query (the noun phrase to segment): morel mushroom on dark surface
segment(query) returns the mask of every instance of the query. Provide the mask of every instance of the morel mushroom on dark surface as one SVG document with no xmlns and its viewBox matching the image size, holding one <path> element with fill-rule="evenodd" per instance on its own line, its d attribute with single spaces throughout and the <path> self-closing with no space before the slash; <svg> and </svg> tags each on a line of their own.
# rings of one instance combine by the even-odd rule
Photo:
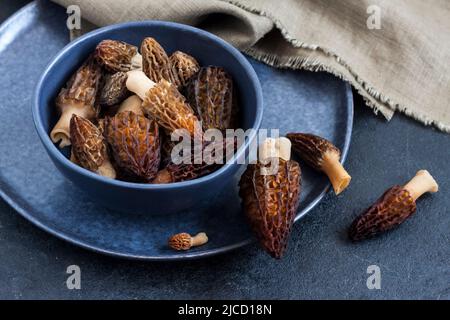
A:
<svg viewBox="0 0 450 320">
<path fill-rule="evenodd" d="M 184 87 L 188 83 L 189 79 L 195 75 L 200 69 L 200 66 L 195 58 L 185 53 L 180 51 L 176 51 L 171 55 L 169 59 L 171 64 L 174 71 L 178 76 L 178 82 L 177 87 Z"/>
<path fill-rule="evenodd" d="M 162 47 L 154 38 L 149 37 L 144 39 L 141 45 L 142 61 L 142 71 L 146 74 L 148 78 L 154 82 L 158 82 L 162 80 L 165 80 L 178 87 L 179 83 L 178 75 L 173 68 L 168 56 L 165 51 Z"/>
<path fill-rule="evenodd" d="M 354 220 L 349 230 L 349 236 L 352 241 L 359 241 L 369 238 L 393 228 L 401 224 L 413 214 L 416 210 L 416 200 L 425 193 L 430 192 L 434 193 L 438 191 L 438 185 L 432 176 L 425 170 L 420 170 L 406 185 L 402 186 L 397 185 L 390 188 L 369 208 Z"/>
<path fill-rule="evenodd" d="M 123 171 L 124 175 L 131 180 L 141 182 L 150 182 L 155 176 L 158 170 L 160 161 L 160 152 L 159 129 L 157 123 L 142 116 L 129 111 L 119 113 L 112 117 L 105 118 L 104 133 L 112 151 L 113 156 L 119 168 Z"/>
<path fill-rule="evenodd" d="M 178 251 L 183 250 L 188 250 L 192 248 L 193 247 L 202 245 L 207 243 L 208 242 L 208 238 L 206 234 L 207 233 L 201 232 L 194 236 L 189 235 L 191 234 L 185 233 L 181 233 L 174 235 L 170 237 L 168 243 L 171 248 Z"/>
<path fill-rule="evenodd" d="M 179 92 L 175 86 L 164 79 L 156 83 L 149 79 L 142 71 L 135 70 L 128 73 L 127 88 L 138 95 L 143 101 L 142 106 L 144 113 L 157 121 L 159 125 L 167 129 L 171 132 L 178 129 L 186 129 L 192 137 L 201 137 L 202 131 L 198 120 L 190 106 L 186 102 L 185 98 Z"/>
<path fill-rule="evenodd" d="M 273 258 L 281 258 L 285 252 L 292 227 L 298 209 L 301 186 L 301 172 L 299 164 L 295 161 L 289 160 L 290 154 L 284 151 L 291 148 L 288 139 L 282 138 L 275 142 L 269 141 L 263 144 L 258 163 L 249 165 L 239 181 L 240 189 L 239 193 L 241 197 L 244 210 L 248 220 L 261 245 Z M 275 168 L 275 172 L 268 172 L 270 165 L 267 160 L 278 153 L 279 155 L 278 162 Z M 277 147 L 278 150 L 272 150 Z M 268 151 L 267 148 L 273 149 Z"/>
<path fill-rule="evenodd" d="M 70 127 L 72 147 L 71 156 L 72 161 L 88 170 L 95 172 L 103 176 L 112 178 L 116 178 L 116 173 L 109 159 L 106 142 L 100 130 L 88 120 L 74 114 L 71 117 Z"/>
<path fill-rule="evenodd" d="M 134 68 L 139 68 L 141 58 L 139 53 L 137 47 L 121 41 L 113 40 L 102 40 L 97 46 L 95 52 L 95 56 L 99 64 L 100 64 L 108 71 L 113 73 L 121 71 L 125 72 L 129 71 Z"/>
<path fill-rule="evenodd" d="M 344 168 L 340 162 L 340 150 L 329 141 L 321 137 L 312 134 L 300 133 L 288 133 L 287 137 L 292 143 L 292 147 L 296 154 L 310 166 L 317 170 L 325 173 L 329 178 L 334 190 L 337 195 L 347 188 L 351 180 L 351 177 Z"/>
<path fill-rule="evenodd" d="M 109 107 L 120 103 L 131 94 L 126 87 L 127 76 L 127 72 L 117 72 L 113 74 L 109 74 L 104 77 L 104 82 L 103 87 L 100 93 L 99 101 L 100 105 Z"/>
<path fill-rule="evenodd" d="M 66 87 L 61 90 L 56 100 L 55 104 L 61 115 L 58 121 L 52 130 L 50 136 L 53 142 L 57 144 L 62 148 L 71 144 L 70 139 L 70 123 L 73 113 L 90 120 L 96 117 L 99 111 L 96 101 L 97 92 L 101 81 L 101 68 L 91 56 L 76 72 L 67 83 Z"/>
<path fill-rule="evenodd" d="M 202 69 L 192 78 L 186 88 L 186 93 L 187 99 L 191 106 L 197 114 L 202 123 L 204 131 L 214 128 L 221 130 L 232 128 L 233 106 L 233 83 L 231 77 L 227 74 L 223 68 L 210 66 Z"/>
</svg>

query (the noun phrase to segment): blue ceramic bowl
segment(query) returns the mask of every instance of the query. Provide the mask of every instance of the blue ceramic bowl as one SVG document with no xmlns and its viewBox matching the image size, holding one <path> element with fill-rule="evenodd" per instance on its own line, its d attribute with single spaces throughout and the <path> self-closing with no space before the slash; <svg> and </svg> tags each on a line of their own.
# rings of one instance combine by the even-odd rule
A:
<svg viewBox="0 0 450 320">
<path fill-rule="evenodd" d="M 33 117 L 37 132 L 47 152 L 57 168 L 64 176 L 99 202 L 111 208 L 127 212 L 143 212 L 151 214 L 163 214 L 175 212 L 190 208 L 234 183 L 239 166 L 235 161 L 224 166 L 212 174 L 190 181 L 161 185 L 133 183 L 114 180 L 100 176 L 74 164 L 67 157 L 67 152 L 59 150 L 51 141 L 49 134 L 58 117 L 54 103 L 55 97 L 68 79 L 94 49 L 101 40 L 108 39 L 121 40 L 139 46 L 144 38 L 150 36 L 156 38 L 169 54 L 176 50 L 180 50 L 194 56 L 202 66 L 211 65 L 222 66 L 230 73 L 234 80 L 241 112 L 241 128 L 246 129 L 252 128 L 259 129 L 262 118 L 262 91 L 256 74 L 246 58 L 232 46 L 219 38 L 207 32 L 188 26 L 175 23 L 155 21 L 145 21 L 119 24 L 101 28 L 87 34 L 66 46 L 51 62 L 45 70 L 36 88 L 32 109 Z M 235 159 L 244 155 L 255 135 L 251 135 L 248 140 L 237 152 Z"/>
</svg>

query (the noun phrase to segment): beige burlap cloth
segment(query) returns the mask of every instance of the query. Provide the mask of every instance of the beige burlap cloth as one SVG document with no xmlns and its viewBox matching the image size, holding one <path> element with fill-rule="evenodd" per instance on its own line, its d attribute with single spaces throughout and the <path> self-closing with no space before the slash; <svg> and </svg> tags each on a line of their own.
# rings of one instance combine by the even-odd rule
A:
<svg viewBox="0 0 450 320">
<path fill-rule="evenodd" d="M 80 5 L 82 17 L 95 24 L 101 26 L 127 21 L 153 19 L 179 22 L 200 27 L 218 35 L 248 54 L 273 66 L 329 72 L 350 82 L 376 112 L 380 112 L 389 120 L 397 109 L 427 125 L 431 125 L 450 133 L 450 1 L 446 0 L 234 0 L 227 1 L 213 0 L 54 0 L 61 5 Z"/>
</svg>

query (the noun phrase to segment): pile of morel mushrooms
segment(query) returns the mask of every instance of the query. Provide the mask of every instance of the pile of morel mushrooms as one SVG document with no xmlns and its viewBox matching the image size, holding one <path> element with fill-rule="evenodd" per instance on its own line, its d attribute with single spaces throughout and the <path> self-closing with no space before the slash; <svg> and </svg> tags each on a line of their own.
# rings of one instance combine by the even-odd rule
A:
<svg viewBox="0 0 450 320">
<path fill-rule="evenodd" d="M 124 42 L 113 40 L 105 40 L 99 43 L 95 50 L 75 73 L 61 90 L 56 100 L 56 105 L 61 114 L 59 120 L 50 134 L 52 141 L 62 148 L 71 145 L 71 161 L 89 170 L 106 177 L 134 182 L 151 183 L 163 183 L 178 182 L 197 178 L 210 173 L 220 167 L 220 163 L 208 164 L 193 161 L 175 165 L 171 160 L 171 151 L 175 144 L 171 138 L 171 133 L 178 129 L 184 129 L 192 139 L 199 137 L 202 149 L 210 144 L 201 139 L 204 131 L 212 128 L 223 130 L 235 128 L 238 122 L 238 114 L 233 92 L 233 83 L 231 77 L 222 67 L 214 66 L 201 67 L 195 58 L 178 50 L 169 56 L 155 39 L 149 37 L 143 40 L 139 53 L 137 47 Z M 228 144 L 228 140 L 220 144 Z"/>
<path fill-rule="evenodd" d="M 72 146 L 70 160 L 88 170 L 110 178 L 143 183 L 169 183 L 194 179 L 208 174 L 218 169 L 220 164 L 191 159 L 189 163 L 176 164 L 171 161 L 171 153 L 175 143 L 169 137 L 174 130 L 185 129 L 191 138 L 202 137 L 203 132 L 213 128 L 221 130 L 236 128 L 238 124 L 238 111 L 231 78 L 223 68 L 215 66 L 201 67 L 194 57 L 179 51 L 168 56 L 160 44 L 153 38 L 147 38 L 142 42 L 139 55 L 137 47 L 120 41 L 103 40 L 61 90 L 56 100 L 56 105 L 61 114 L 59 120 L 51 132 L 51 139 L 61 147 Z M 316 135 L 303 133 L 290 133 L 285 137 L 274 139 L 270 138 L 261 143 L 257 163 L 249 164 L 240 181 L 240 194 L 244 211 L 253 230 L 263 248 L 274 258 L 280 258 L 284 254 L 298 208 L 301 190 L 301 171 L 299 163 L 291 158 L 291 148 L 305 164 L 327 175 L 336 194 L 340 194 L 349 185 L 351 178 L 340 162 L 340 150 L 329 141 Z M 438 184 L 427 171 L 421 169 L 412 180 L 403 186 L 394 186 L 354 221 L 349 230 L 349 237 L 354 241 L 366 239 L 399 225 L 416 211 L 415 201 L 424 193 L 438 191 Z M 169 246 L 176 250 L 186 250 L 206 243 L 209 239 L 204 232 L 193 237 L 183 232 L 169 238 Z M 229 152 L 228 144 L 232 144 L 234 153 L 237 141 L 224 139 L 220 145 Z M 204 149 L 208 144 L 202 141 L 201 145 Z"/>
</svg>

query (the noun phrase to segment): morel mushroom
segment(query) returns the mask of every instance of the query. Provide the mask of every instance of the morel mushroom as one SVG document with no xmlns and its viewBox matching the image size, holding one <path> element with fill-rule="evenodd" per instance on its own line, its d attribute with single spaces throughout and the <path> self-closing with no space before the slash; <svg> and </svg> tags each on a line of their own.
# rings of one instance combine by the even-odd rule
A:
<svg viewBox="0 0 450 320">
<path fill-rule="evenodd" d="M 144 115 L 141 107 L 142 103 L 142 100 L 136 95 L 132 95 L 123 101 L 120 105 L 117 111 L 117 113 L 130 111 L 133 112 L 138 115 Z"/>
<path fill-rule="evenodd" d="M 271 256 L 278 259 L 282 257 L 286 249 L 292 226 L 298 209 L 301 186 L 301 172 L 299 164 L 295 161 L 289 159 L 290 155 L 287 151 L 290 147 L 289 141 L 285 138 L 281 138 L 266 142 L 261 145 L 259 161 L 255 164 L 250 164 L 242 176 L 239 184 L 240 188 L 239 193 L 241 197 L 244 210 L 249 222 L 261 245 Z M 276 166 L 272 169 L 270 162 L 276 160 Z M 279 155 L 275 159 L 273 155 Z"/>
<path fill-rule="evenodd" d="M 161 128 L 160 134 L 161 136 L 161 167 L 164 168 L 171 162 L 171 154 L 173 149 L 177 143 L 176 141 L 172 141 L 170 132 L 167 129 Z"/>
<path fill-rule="evenodd" d="M 73 113 L 87 119 L 94 119 L 98 114 L 99 110 L 96 102 L 96 98 L 101 78 L 101 68 L 91 56 L 76 72 L 67 83 L 66 88 L 61 89 L 55 103 L 61 114 L 59 119 L 49 135 L 55 144 L 59 144 L 60 148 L 70 145 L 70 123 Z"/>
<path fill-rule="evenodd" d="M 172 161 L 163 169 L 159 171 L 152 183 L 157 184 L 162 184 L 192 180 L 204 176 L 213 172 L 219 168 L 229 159 L 230 159 L 237 149 L 237 139 L 234 138 L 221 141 L 205 142 L 201 145 L 201 150 L 195 153 L 194 147 L 191 153 L 189 161 L 180 163 L 173 163 Z M 216 154 L 216 150 L 222 153 L 220 154 Z"/>
<path fill-rule="evenodd" d="M 218 169 L 221 165 L 213 164 L 214 165 L 208 164 L 204 163 L 198 164 L 192 164 L 194 163 L 184 164 L 185 163 L 179 164 L 169 163 L 166 167 L 158 172 L 155 178 L 152 183 L 155 184 L 165 184 L 169 183 L 186 181 L 195 179 L 204 176 L 213 172 Z"/>
<path fill-rule="evenodd" d="M 129 90 L 135 93 L 143 100 L 142 107 L 145 114 L 152 118 L 156 119 L 159 125 L 171 131 L 179 129 L 186 129 L 192 137 L 201 137 L 202 131 L 197 118 L 191 108 L 186 102 L 184 97 L 179 92 L 174 85 L 163 79 L 156 84 L 145 75 L 142 71 L 135 70 L 129 72 L 126 85 Z"/>
<path fill-rule="evenodd" d="M 121 71 L 126 72 L 131 70 L 135 68 L 139 68 L 139 64 L 141 59 L 140 55 L 138 52 L 137 47 L 121 41 L 113 40 L 102 40 L 97 46 L 95 52 L 95 56 L 97 60 L 104 68 L 110 72 L 117 72 Z"/>
<path fill-rule="evenodd" d="M 185 53 L 180 51 L 176 51 L 171 55 L 169 59 L 171 64 L 174 71 L 178 76 L 178 81 L 177 85 L 179 88 L 186 86 L 190 78 L 194 76 L 200 69 L 199 65 L 195 58 Z"/>
<path fill-rule="evenodd" d="M 207 243 L 208 242 L 208 238 L 206 234 L 207 233 L 202 232 L 195 235 L 197 236 L 192 237 L 190 234 L 186 233 L 181 233 L 174 235 L 169 239 L 168 243 L 171 248 L 178 251 L 183 250 L 188 250 L 193 247 L 202 245 Z"/>
<path fill-rule="evenodd" d="M 162 80 L 165 80 L 178 87 L 179 83 L 178 75 L 173 68 L 168 56 L 165 51 L 162 47 L 154 38 L 149 37 L 144 39 L 141 45 L 142 61 L 142 70 L 147 76 L 150 79 L 154 82 L 158 82 Z"/>
<path fill-rule="evenodd" d="M 114 117 L 105 118 L 104 133 L 112 151 L 114 159 L 118 166 L 122 171 L 124 176 L 134 181 L 150 182 L 155 176 L 158 170 L 160 161 L 160 152 L 159 129 L 157 123 L 142 116 L 130 111 L 117 113 Z"/>
<path fill-rule="evenodd" d="M 131 94 L 126 87 L 127 75 L 125 72 L 117 72 L 113 74 L 109 74 L 104 77 L 104 84 L 100 94 L 99 101 L 100 105 L 110 107 L 122 102 L 126 98 Z"/>
<path fill-rule="evenodd" d="M 425 170 L 419 170 L 416 174 L 407 184 L 402 187 L 397 185 L 390 188 L 369 208 L 362 214 L 354 220 L 349 230 L 349 236 L 352 241 L 359 241 L 369 238 L 393 228 L 401 224 L 415 212 L 416 208 L 416 200 L 425 193 L 430 192 L 434 193 L 438 191 L 438 185 L 432 176 Z"/>
<path fill-rule="evenodd" d="M 186 94 L 188 102 L 197 114 L 202 123 L 204 131 L 214 128 L 221 130 L 232 128 L 233 108 L 233 83 L 231 78 L 222 67 L 211 67 L 201 68 L 199 72 L 192 78 L 186 89 Z"/>
<path fill-rule="evenodd" d="M 103 176 L 112 178 L 113 180 L 116 176 L 116 173 L 109 159 L 106 143 L 100 130 L 88 120 L 74 114 L 73 114 L 71 119 L 70 126 L 71 140 L 72 144 L 71 161 L 93 172 L 95 172 Z"/>
<path fill-rule="evenodd" d="M 301 159 L 316 170 L 324 172 L 330 180 L 336 195 L 337 195 L 347 188 L 351 180 L 351 177 L 344 168 L 340 162 L 340 150 L 329 141 L 321 137 L 312 134 L 298 133 L 290 133 L 286 136 L 291 140 L 293 149 Z"/>
</svg>

